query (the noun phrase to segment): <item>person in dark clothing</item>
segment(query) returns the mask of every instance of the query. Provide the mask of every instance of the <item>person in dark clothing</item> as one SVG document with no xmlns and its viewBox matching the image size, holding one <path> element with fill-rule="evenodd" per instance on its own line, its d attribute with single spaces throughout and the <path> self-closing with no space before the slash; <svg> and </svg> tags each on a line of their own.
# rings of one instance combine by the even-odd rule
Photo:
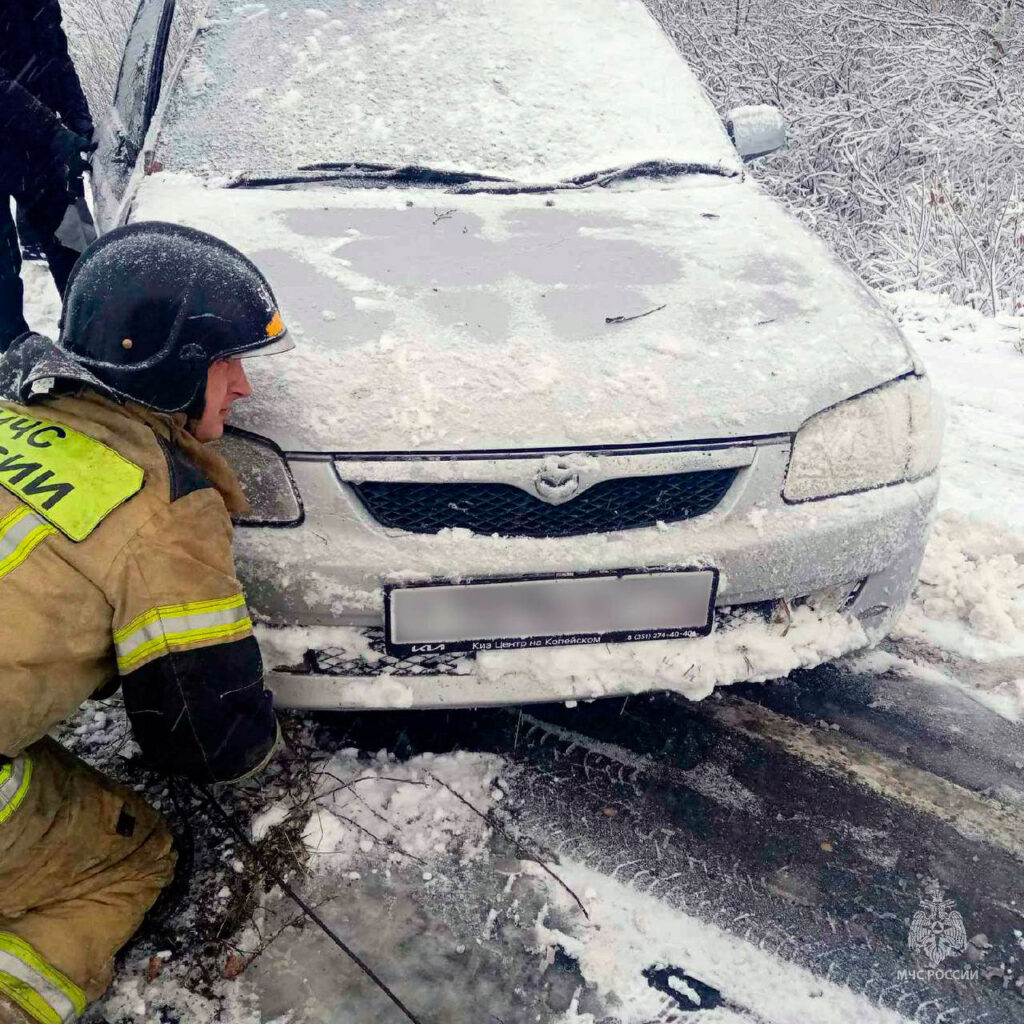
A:
<svg viewBox="0 0 1024 1024">
<path fill-rule="evenodd" d="M 70 202 L 83 191 L 82 176 L 88 164 L 82 154 L 94 150 L 92 118 L 70 55 L 61 22 L 60 0 L 0 0 L 0 136 L 3 140 L 0 161 L 0 352 L 4 351 L 14 338 L 28 330 L 23 313 L 23 287 L 20 279 L 21 255 L 16 228 L 9 208 L 13 196 L 47 258 L 53 279 L 62 296 L 78 252 L 63 245 L 55 236 Z"/>
<path fill-rule="evenodd" d="M 46 259 L 38 236 L 29 223 L 23 206 L 19 205 L 16 208 L 16 226 L 20 244 L 22 260 L 27 261 L 40 261 Z"/>
</svg>

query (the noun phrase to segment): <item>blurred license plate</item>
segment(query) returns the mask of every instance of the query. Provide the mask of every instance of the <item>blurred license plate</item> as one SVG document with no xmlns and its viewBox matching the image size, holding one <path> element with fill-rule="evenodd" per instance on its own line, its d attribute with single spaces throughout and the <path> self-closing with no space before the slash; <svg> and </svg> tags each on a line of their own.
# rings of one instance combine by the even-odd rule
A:
<svg viewBox="0 0 1024 1024">
<path fill-rule="evenodd" d="M 462 651 L 508 650 L 573 645 L 670 639 L 707 635 L 711 630 L 719 572 L 714 569 L 623 570 L 568 576 L 544 576 L 478 579 L 460 583 L 420 583 L 385 586 L 385 642 L 388 653 L 399 656 Z"/>
</svg>

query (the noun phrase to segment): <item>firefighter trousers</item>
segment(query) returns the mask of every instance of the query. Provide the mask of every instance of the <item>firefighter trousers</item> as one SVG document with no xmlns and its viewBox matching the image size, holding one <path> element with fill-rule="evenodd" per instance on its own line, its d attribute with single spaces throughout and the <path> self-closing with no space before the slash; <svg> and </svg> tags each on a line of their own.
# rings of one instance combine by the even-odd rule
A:
<svg viewBox="0 0 1024 1024">
<path fill-rule="evenodd" d="M 51 183 L 24 182 L 12 183 L 0 178 L 0 353 L 6 350 L 12 340 L 29 329 L 23 313 L 23 285 L 20 278 L 22 261 L 18 235 L 10 207 L 10 197 L 16 198 L 19 213 L 35 232 L 37 241 L 46 256 L 51 274 L 59 294 L 63 296 L 70 273 L 79 254 L 61 243 L 55 236 L 70 200 L 66 190 Z"/>
<path fill-rule="evenodd" d="M 173 876 L 174 861 L 169 830 L 158 814 L 139 795 L 105 778 L 47 738 L 10 760 L 0 760 L 0 1024 L 65 1024 L 80 1017 L 87 1003 L 100 997 L 111 981 L 114 955 L 139 927 L 144 915 Z"/>
</svg>

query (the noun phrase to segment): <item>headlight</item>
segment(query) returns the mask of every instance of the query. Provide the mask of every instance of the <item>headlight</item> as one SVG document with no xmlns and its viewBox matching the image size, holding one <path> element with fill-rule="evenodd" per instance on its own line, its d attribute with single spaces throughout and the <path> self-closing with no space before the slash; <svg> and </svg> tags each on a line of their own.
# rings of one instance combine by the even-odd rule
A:
<svg viewBox="0 0 1024 1024">
<path fill-rule="evenodd" d="M 294 526 L 302 523 L 304 516 L 300 497 L 283 454 L 271 441 L 230 426 L 214 446 L 232 467 L 251 506 L 251 512 L 238 522 L 243 525 L 280 526 Z"/>
<path fill-rule="evenodd" d="M 925 476 L 938 466 L 942 432 L 941 408 L 926 377 L 907 376 L 830 408 L 810 418 L 797 432 L 783 492 L 784 500 L 795 502 L 855 492 Z"/>
</svg>

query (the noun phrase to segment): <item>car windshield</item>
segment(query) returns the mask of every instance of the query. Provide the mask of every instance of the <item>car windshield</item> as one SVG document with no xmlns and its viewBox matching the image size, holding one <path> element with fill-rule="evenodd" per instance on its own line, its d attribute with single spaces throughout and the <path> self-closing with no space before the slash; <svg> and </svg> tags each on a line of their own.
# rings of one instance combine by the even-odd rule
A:
<svg viewBox="0 0 1024 1024">
<path fill-rule="evenodd" d="M 158 155 L 165 169 L 216 175 L 282 175 L 313 164 L 415 166 L 530 183 L 552 183 L 607 169 L 659 161 L 737 171 L 740 162 L 704 92 L 640 0 L 445 0 L 414 0 L 394 5 L 368 0 L 279 0 L 270 3 L 238 5 L 228 0 L 213 0 L 205 27 L 194 42 L 169 101 L 158 141 Z"/>
</svg>

